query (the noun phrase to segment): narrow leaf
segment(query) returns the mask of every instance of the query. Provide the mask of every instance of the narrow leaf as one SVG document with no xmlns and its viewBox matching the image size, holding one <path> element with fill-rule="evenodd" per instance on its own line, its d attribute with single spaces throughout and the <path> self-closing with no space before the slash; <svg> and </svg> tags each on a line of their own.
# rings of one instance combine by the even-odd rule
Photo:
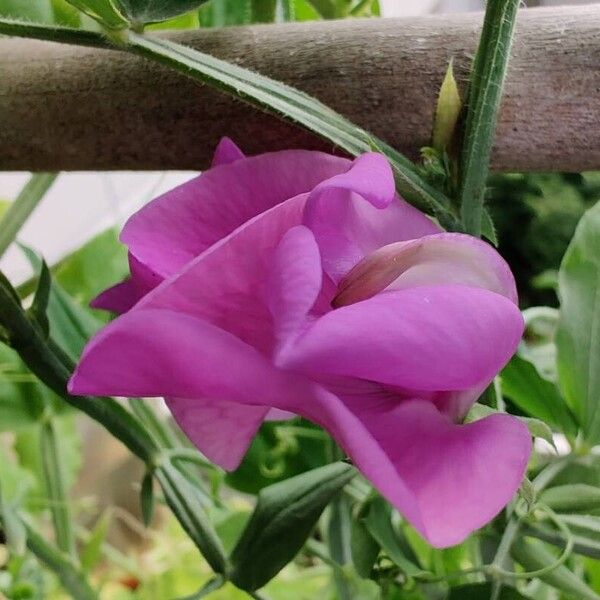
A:
<svg viewBox="0 0 600 600">
<path fill-rule="evenodd" d="M 376 498 L 372 503 L 368 513 L 364 521 L 365 526 L 368 531 L 395 564 L 399 566 L 407 576 L 411 577 L 423 575 L 427 572 L 416 564 L 416 557 L 411 553 L 409 548 L 400 537 L 399 533 L 394 529 L 391 518 L 391 509 L 388 503 L 380 498 Z"/>
<path fill-rule="evenodd" d="M 51 277 L 50 272 L 46 263 L 42 260 L 38 285 L 30 308 L 28 312 L 39 325 L 46 336 L 49 334 L 49 325 L 47 313 L 51 287 Z"/>
<path fill-rule="evenodd" d="M 153 23 L 167 20 L 186 13 L 198 8 L 208 0 L 115 0 L 120 13 L 126 17 L 133 25 L 140 24 Z"/>
<path fill-rule="evenodd" d="M 462 104 L 458 88 L 453 71 L 453 61 L 450 60 L 444 79 L 440 88 L 436 109 L 432 140 L 432 146 L 441 153 L 450 147 L 461 109 Z"/>
<path fill-rule="evenodd" d="M 558 355 L 559 384 L 569 404 L 580 419 L 586 439 L 593 444 L 600 442 L 600 242 L 600 202 L 584 214 L 578 226 L 562 262 L 559 273 L 560 316 L 556 339 Z"/>
<path fill-rule="evenodd" d="M 556 557 L 541 543 L 535 540 L 528 541 L 523 538 L 519 538 L 513 542 L 511 549 L 511 556 L 527 571 L 534 571 L 548 567 L 556 562 Z M 562 564 L 539 578 L 541 580 L 574 598 L 581 600 L 600 600 L 599 596 L 576 575 Z"/>
<path fill-rule="evenodd" d="M 512 587 L 503 585 L 501 591 L 497 596 L 493 596 L 492 587 L 492 583 L 477 583 L 450 588 L 450 594 L 446 600 L 488 600 L 494 597 L 498 600 L 529 600 L 528 597 L 524 596 Z"/>
<path fill-rule="evenodd" d="M 128 26 L 128 21 L 118 9 L 113 0 L 68 0 L 68 2 L 109 29 L 122 29 Z"/>
<path fill-rule="evenodd" d="M 147 472 L 143 478 L 140 493 L 141 512 L 144 524 L 147 528 L 151 523 L 154 511 L 154 506 L 155 502 L 153 484 L 153 477 L 151 472 Z"/>
<path fill-rule="evenodd" d="M 102 557 L 102 548 L 107 536 L 112 516 L 110 510 L 106 510 L 99 518 L 86 541 L 80 555 L 81 568 L 86 573 L 90 573 L 98 564 Z"/>
<path fill-rule="evenodd" d="M 253 591 L 263 586 L 279 572 L 287 563 L 291 561 L 304 544 L 324 509 L 331 500 L 355 474 L 354 468 L 345 463 L 338 462 L 302 474 L 263 489 L 259 494 L 256 507 L 231 556 L 233 567 L 231 579 L 238 587 L 248 591 Z"/>
<path fill-rule="evenodd" d="M 590 512 L 600 508 L 600 488 L 585 484 L 571 484 L 550 488 L 543 491 L 540 497 L 541 501 L 552 509 L 558 512 Z"/>
<path fill-rule="evenodd" d="M 31 178 L 5 213 L 0 221 L 0 256 L 2 256 L 11 243 L 15 240 L 16 236 L 33 211 L 37 206 L 56 179 L 57 173 L 38 173 L 31 176 Z"/>
<path fill-rule="evenodd" d="M 165 500 L 188 535 L 196 545 L 215 573 L 221 574 L 226 572 L 228 567 L 221 541 L 218 537 L 204 510 L 200 491 L 192 484 L 169 462 L 164 462 L 155 471 L 155 475 L 162 488 Z"/>
<path fill-rule="evenodd" d="M 577 426 L 570 410 L 555 384 L 541 377 L 533 364 L 517 355 L 515 355 L 501 373 L 502 391 L 515 405 L 529 415 L 547 423 L 559 431 L 566 433 L 573 434 L 577 432 Z"/>
</svg>

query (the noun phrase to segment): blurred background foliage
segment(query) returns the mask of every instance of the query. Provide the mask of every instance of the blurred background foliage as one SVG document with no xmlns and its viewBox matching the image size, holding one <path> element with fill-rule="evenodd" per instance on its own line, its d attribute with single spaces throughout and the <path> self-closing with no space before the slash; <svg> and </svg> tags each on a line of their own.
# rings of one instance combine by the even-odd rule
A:
<svg viewBox="0 0 600 600">
<path fill-rule="evenodd" d="M 142 466 L 92 421 L 81 418 L 35 378 L 12 350 L 0 345 L 0 509 L 5 525 L 0 542 L 0 596 L 11 600 L 67 598 L 57 576 L 25 547 L 27 537 L 11 515 L 17 512 L 37 531 L 52 540 L 52 522 L 65 510 L 73 522 L 81 568 L 106 600 L 172 600 L 194 593 L 211 578 L 211 571 L 157 494 L 157 506 L 148 528 L 138 500 L 144 474 Z M 535 436 L 541 439 L 529 473 L 545 503 L 569 525 L 575 552 L 557 561 L 568 540 L 548 515 L 535 514 L 526 525 L 528 536 L 514 544 L 512 556 L 501 557 L 503 568 L 532 571 L 556 565 L 537 577 L 509 581 L 497 592 L 496 600 L 597 600 L 600 596 L 600 461 L 581 444 L 580 422 L 559 384 L 555 341 L 558 271 L 581 217 L 600 199 L 600 173 L 562 174 L 498 174 L 491 177 L 487 204 L 496 226 L 500 250 L 515 271 L 528 329 L 518 353 L 483 399 L 491 411 L 507 405 L 510 411 L 530 419 Z M 362 479 L 356 477 L 327 511 L 299 556 L 260 592 L 271 600 L 351 599 L 362 600 L 487 600 L 496 593 L 478 568 L 493 561 L 508 520 L 506 513 L 461 545 L 443 551 L 431 549 Z M 239 469 L 229 475 L 207 463 L 190 466 L 206 500 L 205 507 L 227 551 L 233 547 L 249 517 L 258 492 L 266 486 L 332 462 L 337 453 L 328 436 L 309 422 L 298 420 L 264 425 Z M 107 315 L 87 308 L 94 295 L 127 275 L 126 252 L 111 227 L 51 267 L 53 276 L 48 315 L 54 338 L 75 358 L 86 339 L 107 320 Z M 254 23 L 379 16 L 378 0 L 209 0 L 199 9 L 148 28 L 195 28 Z M 93 29 L 99 25 L 63 0 L 0 0 L 0 15 Z M 62 492 L 48 477 L 43 461 L 50 460 L 49 447 L 62 468 Z M 229 584 L 209 595 L 215 600 L 238 600 L 249 596 Z M 545 492 L 537 474 L 568 459 L 568 469 L 558 469 Z M 351 554 L 332 556 L 328 550 L 341 530 Z M 30 298 L 37 284 L 35 277 L 19 286 L 20 296 Z M 173 425 L 172 434 L 184 449 L 189 444 Z M 40 259 L 24 248 L 37 273 L 40 269 Z M 151 408 L 167 419 L 160 403 L 152 402 Z M 564 454 L 557 460 L 552 444 Z"/>
</svg>

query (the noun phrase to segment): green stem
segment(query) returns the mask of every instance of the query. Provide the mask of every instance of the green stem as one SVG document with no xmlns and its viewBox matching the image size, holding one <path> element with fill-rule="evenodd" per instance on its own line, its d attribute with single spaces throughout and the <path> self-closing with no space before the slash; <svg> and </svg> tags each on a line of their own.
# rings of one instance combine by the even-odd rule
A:
<svg viewBox="0 0 600 600">
<path fill-rule="evenodd" d="M 75 561 L 76 553 L 75 535 L 72 524 L 73 523 L 65 480 L 64 470 L 56 435 L 55 424 L 51 416 L 44 420 L 40 429 L 40 439 L 41 459 L 46 493 L 50 501 L 49 505 L 52 516 L 56 538 L 56 542 L 60 550 L 71 556 Z"/>
<path fill-rule="evenodd" d="M 215 573 L 225 575 L 229 567 L 221 542 L 209 521 L 202 506 L 202 499 L 197 488 L 189 482 L 185 478 L 170 462 L 165 461 L 156 468 L 155 475 L 161 486 L 167 503 L 188 535 L 195 543 Z"/>
<path fill-rule="evenodd" d="M 63 586 L 75 600 L 98 600 L 98 596 L 87 580 L 85 575 L 74 562 L 72 558 L 52 545 L 39 534 L 37 528 L 29 523 L 25 518 L 15 515 L 21 522 L 25 530 L 27 547 L 36 557 L 55 573 Z M 3 517 L 0 513 L 0 525 Z"/>
<path fill-rule="evenodd" d="M 335 497 L 330 505 L 330 509 L 327 538 L 330 556 L 339 566 L 343 566 L 351 561 L 350 540 L 350 516 L 349 509 L 346 497 L 340 494 Z M 352 590 L 349 588 L 348 583 L 342 570 L 338 568 L 333 570 L 333 576 L 338 595 L 340 600 L 352 600 Z"/>
<path fill-rule="evenodd" d="M 120 404 L 112 398 L 94 398 L 71 396 L 67 390 L 67 384 L 73 369 L 72 360 L 50 339 L 45 337 L 42 331 L 27 315 L 21 306 L 15 291 L 4 275 L 0 272 L 0 324 L 8 334 L 10 344 L 33 373 L 44 383 L 68 403 L 100 423 L 135 454 L 146 462 L 151 462 L 156 454 L 157 448 L 152 439 L 137 419 Z"/>
<path fill-rule="evenodd" d="M 517 12 L 521 0 L 488 0 L 482 33 L 472 72 L 467 103 L 467 112 L 460 172 L 460 186 L 461 216 L 465 231 L 476 236 L 481 236 L 484 197 L 496 124 L 509 58 Z"/>
<path fill-rule="evenodd" d="M 32 175 L 27 183 L 14 201 L 7 210 L 0 222 L 0 257 L 4 254 L 28 218 L 57 178 L 57 173 L 38 173 Z"/>
<path fill-rule="evenodd" d="M 156 443 L 162 448 L 173 448 L 181 445 L 174 431 L 165 423 L 161 420 L 152 406 L 150 405 L 148 400 L 138 399 L 133 398 L 128 400 L 132 411 L 146 427 L 148 431 L 152 434 Z"/>
<path fill-rule="evenodd" d="M 522 518 L 514 514 L 509 520 L 503 534 L 499 545 L 493 560 L 487 571 L 494 579 L 492 585 L 491 595 L 490 600 L 498 600 L 502 587 L 502 582 L 498 575 L 501 572 L 505 572 L 503 565 L 510 553 L 512 545 L 515 540 L 521 525 Z"/>
</svg>

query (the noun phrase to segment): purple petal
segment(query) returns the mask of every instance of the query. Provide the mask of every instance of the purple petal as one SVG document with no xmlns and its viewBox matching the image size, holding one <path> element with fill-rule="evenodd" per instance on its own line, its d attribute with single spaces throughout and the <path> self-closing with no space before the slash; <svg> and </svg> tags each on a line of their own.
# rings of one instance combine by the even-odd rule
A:
<svg viewBox="0 0 600 600">
<path fill-rule="evenodd" d="M 517 307 L 507 298 L 487 290 L 456 285 L 425 286 L 381 294 L 368 300 L 337 309 L 319 318 L 292 344 L 287 345 L 278 355 L 276 364 L 318 377 L 322 374 L 355 377 L 413 390 L 464 390 L 491 380 L 516 350 L 523 328 L 522 317 Z"/>
<path fill-rule="evenodd" d="M 363 155 L 356 159 L 348 171 L 321 183 L 312 192 L 306 206 L 304 224 L 313 231 L 321 252 L 324 270 L 336 283 L 353 267 L 366 256 L 382 246 L 399 241 L 411 239 L 439 232 L 439 228 L 423 214 L 395 196 L 395 189 L 392 171 L 387 161 L 382 155 L 373 153 Z"/>
<path fill-rule="evenodd" d="M 404 483 L 396 491 L 389 482 L 372 475 L 370 479 L 421 533 L 436 547 L 445 547 L 459 543 L 471 533 L 491 520 L 508 502 L 517 490 L 525 471 L 531 450 L 531 438 L 526 426 L 514 417 L 507 415 L 494 415 L 468 425 L 456 425 L 448 418 L 438 412 L 431 403 L 416 400 L 389 406 L 367 406 L 357 403 L 356 414 L 387 455 L 397 471 L 397 477 Z M 404 485 L 409 490 L 418 509 L 419 518 L 414 520 L 406 509 L 407 500 L 403 489 Z"/>
<path fill-rule="evenodd" d="M 137 306 L 143 308 L 166 308 L 196 316 L 226 330 L 259 349 L 266 355 L 271 355 L 275 340 L 272 316 L 268 308 L 265 293 L 266 283 L 271 269 L 274 252 L 283 236 L 293 227 L 300 224 L 306 195 L 301 195 L 276 206 L 251 220 L 192 261 L 179 273 L 148 294 Z"/>
<path fill-rule="evenodd" d="M 319 249 L 311 231 L 302 225 L 291 229 L 284 235 L 273 256 L 267 286 L 268 305 L 273 318 L 276 337 L 280 345 L 291 339 L 295 338 L 298 332 L 305 324 L 307 315 L 315 303 L 321 289 L 322 273 Z"/>
<path fill-rule="evenodd" d="M 191 260 L 255 216 L 292 197 L 311 190 L 320 182 L 348 169 L 349 161 L 318 152 L 298 151 L 285 151 L 242 159 L 210 169 L 198 177 L 172 190 L 145 206 L 128 221 L 120 237 L 136 258 L 164 278 L 175 273 Z"/>
<path fill-rule="evenodd" d="M 269 412 L 270 407 L 279 405 L 282 410 L 273 412 L 274 418 L 284 418 L 283 409 L 301 404 L 312 395 L 311 385 L 300 378 L 277 369 L 253 348 L 230 334 L 206 322 L 191 316 L 167 310 L 141 310 L 136 308 L 113 321 L 94 337 L 87 347 L 69 383 L 69 393 L 77 394 L 147 397 L 166 397 L 178 423 L 204 454 L 225 468 L 233 468 L 238 464 L 261 421 Z"/>
<path fill-rule="evenodd" d="M 94 298 L 89 304 L 92 308 L 105 310 L 121 314 L 127 312 L 136 304 L 140 297 L 138 291 L 138 287 L 132 279 L 128 279 L 107 289 Z"/>
<path fill-rule="evenodd" d="M 364 259 L 340 282 L 338 295 L 334 301 L 334 306 L 343 306 L 369 298 L 384 290 L 389 291 L 425 285 L 458 284 L 487 289 L 503 295 L 517 304 L 517 293 L 514 278 L 507 264 L 497 252 L 487 243 L 468 235 L 452 233 L 443 233 L 423 237 L 419 239 L 395 243 L 382 247 Z"/>
<path fill-rule="evenodd" d="M 135 258 L 130 252 L 128 258 L 131 277 L 122 282 L 104 291 L 91 301 L 90 305 L 95 308 L 111 311 L 121 314 L 129 310 L 143 297 L 165 279 Z"/>
<path fill-rule="evenodd" d="M 166 403 L 178 424 L 192 442 L 209 460 L 227 470 L 234 470 L 240 463 L 264 419 L 270 414 L 269 408 L 242 404 L 225 400 L 189 399 L 167 398 Z"/>
<path fill-rule="evenodd" d="M 223 137 L 218 144 L 213 157 L 211 168 L 222 165 L 228 164 L 246 158 L 244 154 L 238 146 L 228 137 Z"/>
</svg>

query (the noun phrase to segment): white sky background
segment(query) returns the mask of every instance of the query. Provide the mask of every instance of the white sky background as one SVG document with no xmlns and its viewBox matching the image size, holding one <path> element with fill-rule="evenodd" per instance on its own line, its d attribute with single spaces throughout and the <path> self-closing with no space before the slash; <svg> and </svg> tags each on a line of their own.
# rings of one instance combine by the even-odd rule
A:
<svg viewBox="0 0 600 600">
<path fill-rule="evenodd" d="M 113 224 L 120 224 L 133 212 L 150 199 L 191 177 L 191 173 L 126 173 L 76 173 L 62 174 L 24 227 L 20 235 L 21 240 L 43 254 L 49 264 L 54 263 L 95 235 Z M 408 16 L 438 12 L 456 12 L 481 8 L 483 4 L 482 0 L 380 0 L 384 16 Z M 27 278 L 31 272 L 20 252 L 12 248 L 0 262 L 0 266 L 13 281 L 18 282 Z M 0 173 L 0 199 L 13 199 L 29 176 L 24 173 Z M 544 4 L 568 4 L 569 0 L 543 0 Z M 582 3 L 576 0 L 569 3 Z"/>
</svg>

